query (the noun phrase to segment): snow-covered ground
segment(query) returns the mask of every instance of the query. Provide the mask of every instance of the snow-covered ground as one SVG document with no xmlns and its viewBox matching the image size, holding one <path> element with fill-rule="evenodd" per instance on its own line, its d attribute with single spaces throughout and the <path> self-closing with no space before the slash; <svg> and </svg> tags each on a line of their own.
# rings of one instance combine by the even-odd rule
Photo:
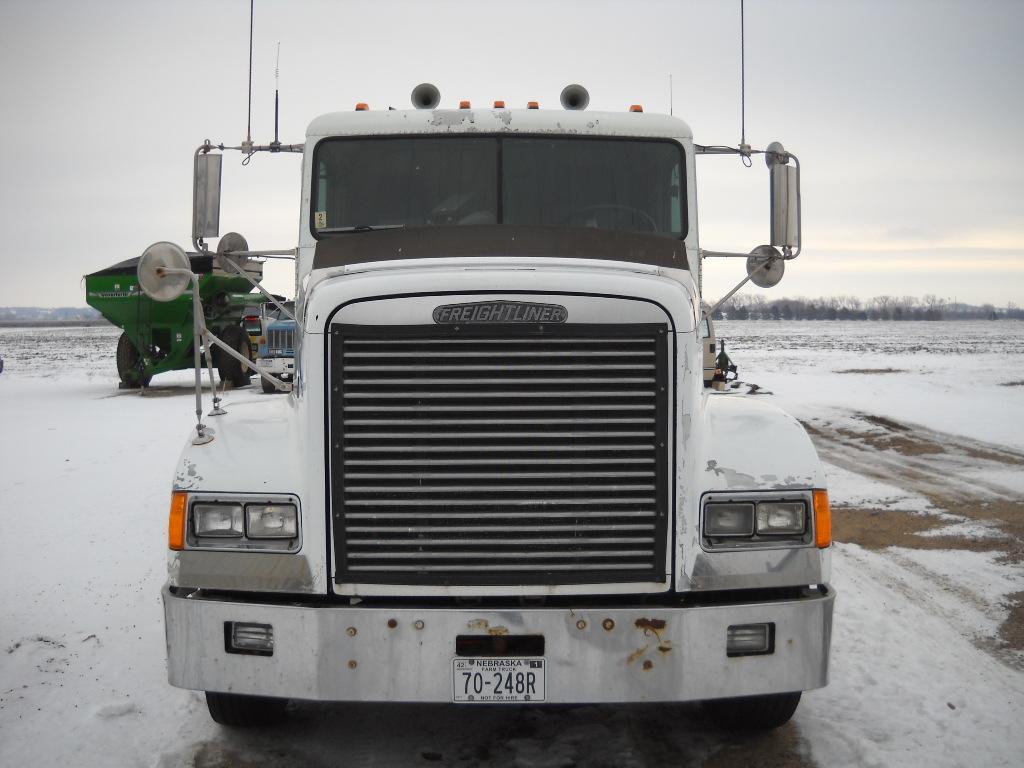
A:
<svg viewBox="0 0 1024 768">
<path fill-rule="evenodd" d="M 0 765 L 161 766 L 530 766 L 759 765 L 974 766 L 1021 765 L 1024 748 L 1024 658 L 1006 632 L 1013 602 L 1024 595 L 1019 533 L 1024 500 L 1024 385 L 1024 367 L 1024 323 L 719 323 L 743 379 L 806 422 L 827 461 L 838 532 L 844 519 L 867 522 L 834 548 L 833 583 L 838 591 L 830 686 L 805 695 L 792 724 L 769 736 L 739 738 L 711 730 L 693 707 L 567 707 L 547 709 L 298 704 L 287 726 L 254 733 L 229 732 L 211 723 L 200 695 L 166 685 L 160 588 L 165 576 L 166 517 L 171 472 L 191 423 L 192 400 L 188 373 L 165 374 L 147 397 L 117 390 L 113 369 L 114 329 L 0 329 L 0 424 L 0 579 Z M 895 521 L 900 547 L 878 547 L 871 536 Z M 228 394 L 227 402 L 269 402 L 255 387 Z"/>
</svg>

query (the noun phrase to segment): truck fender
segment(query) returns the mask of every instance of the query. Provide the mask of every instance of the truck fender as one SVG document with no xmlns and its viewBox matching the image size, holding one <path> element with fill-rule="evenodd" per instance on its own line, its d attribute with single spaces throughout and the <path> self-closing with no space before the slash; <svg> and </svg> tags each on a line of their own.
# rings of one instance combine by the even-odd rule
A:
<svg viewBox="0 0 1024 768">
<path fill-rule="evenodd" d="M 702 477 L 699 486 L 705 491 L 752 491 L 826 488 L 826 478 L 819 458 L 806 430 L 794 417 L 770 403 L 750 397 L 709 394 L 704 412 L 703 446 L 695 469 Z"/>
</svg>

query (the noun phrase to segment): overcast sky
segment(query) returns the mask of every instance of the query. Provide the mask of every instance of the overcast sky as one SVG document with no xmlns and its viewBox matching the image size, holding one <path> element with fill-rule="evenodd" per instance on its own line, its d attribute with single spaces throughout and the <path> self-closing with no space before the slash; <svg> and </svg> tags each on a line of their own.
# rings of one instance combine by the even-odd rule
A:
<svg viewBox="0 0 1024 768">
<path fill-rule="evenodd" d="M 802 159 L 805 249 L 770 295 L 936 295 L 962 301 L 1024 304 L 1024 2 L 989 0 L 954 2 L 748 0 L 746 5 L 747 141 L 757 148 L 779 139 Z M 245 0 L 86 2 L 0 0 L 0 306 L 83 306 L 82 275 L 136 255 L 157 239 L 189 244 L 192 152 L 204 138 L 237 145 L 246 131 L 249 4 Z M 669 74 L 673 74 L 675 114 L 688 120 L 699 143 L 737 145 L 740 135 L 739 0 L 534 2 L 327 2 L 256 0 L 253 99 L 253 138 L 264 143 L 272 138 L 275 52 L 280 41 L 281 140 L 299 143 L 314 116 L 368 102 L 372 108 L 406 107 L 411 86 L 426 80 L 439 85 L 444 107 L 469 98 L 476 107 L 500 98 L 517 107 L 532 99 L 555 109 L 562 86 L 577 81 L 591 90 L 591 109 L 621 110 L 640 102 L 649 113 L 669 110 Z M 240 230 L 254 248 L 289 248 L 296 243 L 299 217 L 299 159 L 261 154 L 245 169 L 233 153 L 226 157 L 221 231 Z M 762 161 L 745 170 L 735 158 L 706 157 L 698 162 L 702 247 L 745 251 L 767 240 L 767 174 Z M 707 268 L 706 294 L 721 295 L 743 276 L 738 260 L 720 260 Z M 291 264 L 268 266 L 268 287 L 291 295 Z"/>
</svg>

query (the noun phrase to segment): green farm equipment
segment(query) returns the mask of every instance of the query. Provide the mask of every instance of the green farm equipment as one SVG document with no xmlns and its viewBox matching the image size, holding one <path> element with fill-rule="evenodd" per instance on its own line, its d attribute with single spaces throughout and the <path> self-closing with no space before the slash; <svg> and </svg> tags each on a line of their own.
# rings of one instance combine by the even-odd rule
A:
<svg viewBox="0 0 1024 768">
<path fill-rule="evenodd" d="M 87 303 L 98 311 L 109 321 L 123 330 L 118 342 L 116 359 L 121 388 L 147 387 L 153 375 L 172 370 L 193 368 L 193 340 L 192 291 L 188 290 L 174 300 L 163 302 L 152 300 L 140 290 L 137 275 L 138 257 L 85 276 Z M 248 359 L 253 359 L 249 337 L 241 325 L 244 307 L 263 302 L 263 297 L 252 293 L 252 284 L 240 275 L 220 269 L 213 254 L 188 254 L 192 271 L 199 276 L 200 295 L 207 325 L 212 332 Z M 214 348 L 211 361 L 223 380 L 240 387 L 249 383 L 251 372 L 229 355 Z M 250 260 L 243 269 L 257 282 L 262 279 L 262 263 Z"/>
</svg>

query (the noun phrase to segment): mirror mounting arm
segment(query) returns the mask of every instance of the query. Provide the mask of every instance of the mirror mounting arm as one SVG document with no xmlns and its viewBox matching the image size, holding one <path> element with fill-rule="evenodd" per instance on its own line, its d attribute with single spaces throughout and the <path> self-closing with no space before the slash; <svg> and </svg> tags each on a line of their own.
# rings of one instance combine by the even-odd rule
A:
<svg viewBox="0 0 1024 768">
<path fill-rule="evenodd" d="M 219 236 L 221 170 L 223 153 L 230 150 L 242 152 L 245 156 L 244 164 L 257 152 L 286 153 L 303 153 L 305 144 L 281 144 L 276 141 L 268 145 L 255 145 L 248 141 L 241 146 L 227 146 L 222 143 L 215 145 L 208 139 L 196 148 L 194 155 L 193 211 L 192 244 L 196 252 L 209 255 L 210 249 L 204 238 Z M 272 251 L 265 255 L 287 255 Z"/>
</svg>

